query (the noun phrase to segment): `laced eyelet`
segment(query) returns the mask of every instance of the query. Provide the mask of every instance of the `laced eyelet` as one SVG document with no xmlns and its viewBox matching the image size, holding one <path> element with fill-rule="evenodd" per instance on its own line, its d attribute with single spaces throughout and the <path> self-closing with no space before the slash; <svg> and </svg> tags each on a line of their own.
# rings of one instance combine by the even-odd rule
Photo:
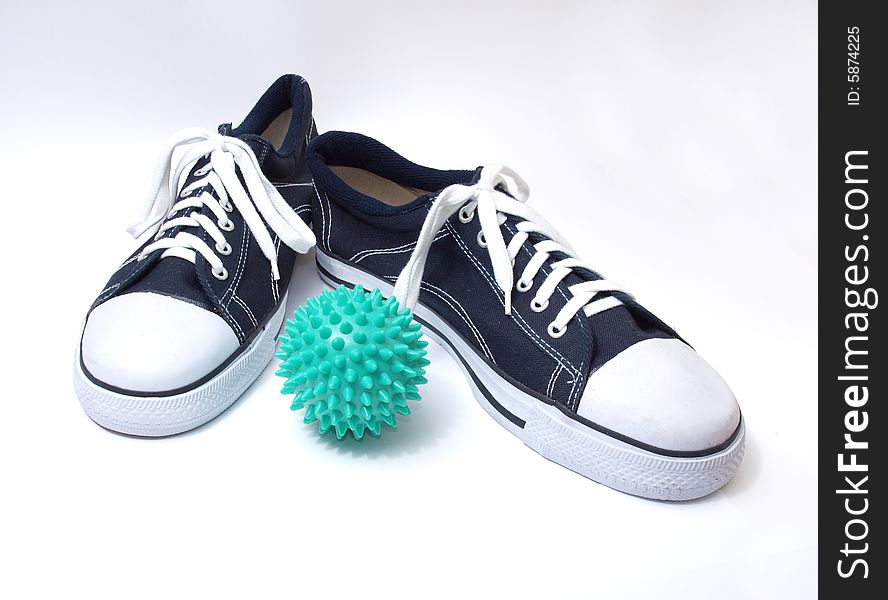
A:
<svg viewBox="0 0 888 600">
<path fill-rule="evenodd" d="M 233 212 L 234 208 L 232 204 L 228 201 L 223 204 L 220 205 L 223 209 L 223 210 L 229 213 Z"/>
<path fill-rule="evenodd" d="M 193 173 L 196 177 L 200 178 L 206 175 L 208 171 L 209 170 L 205 167 L 201 167 L 203 168 L 194 171 Z"/>
<path fill-rule="evenodd" d="M 565 334 L 567 330 L 567 326 L 559 328 L 555 328 L 555 322 L 549 324 L 547 331 L 550 337 L 555 338 L 559 338 Z"/>
<path fill-rule="evenodd" d="M 232 252 L 232 248 L 230 244 L 226 242 L 225 244 L 221 246 L 217 243 L 215 246 L 216 251 L 220 254 L 226 256 L 230 255 Z"/>
<path fill-rule="evenodd" d="M 479 231 L 477 237 L 477 241 L 478 245 L 482 248 L 486 248 L 487 246 L 486 240 L 484 236 L 484 232 L 483 231 Z"/>
<path fill-rule="evenodd" d="M 544 301 L 546 302 L 540 303 L 537 298 L 533 298 L 530 303 L 531 310 L 538 313 L 544 311 L 549 305 L 549 300 Z"/>
<path fill-rule="evenodd" d="M 227 221 L 217 221 L 217 224 L 220 229 L 227 232 L 233 231 L 235 226 L 232 220 L 228 219 Z"/>
<path fill-rule="evenodd" d="M 464 207 L 459 210 L 459 218 L 460 222 L 464 223 L 468 223 L 472 221 L 474 217 L 474 211 L 468 212 Z"/>
<path fill-rule="evenodd" d="M 533 281 L 527 282 L 519 278 L 516 284 L 516 291 L 523 293 L 529 291 L 533 286 Z"/>
<path fill-rule="evenodd" d="M 222 270 L 217 272 L 214 268 L 211 271 L 213 276 L 220 280 L 225 281 L 228 277 L 228 272 L 223 265 Z"/>
</svg>

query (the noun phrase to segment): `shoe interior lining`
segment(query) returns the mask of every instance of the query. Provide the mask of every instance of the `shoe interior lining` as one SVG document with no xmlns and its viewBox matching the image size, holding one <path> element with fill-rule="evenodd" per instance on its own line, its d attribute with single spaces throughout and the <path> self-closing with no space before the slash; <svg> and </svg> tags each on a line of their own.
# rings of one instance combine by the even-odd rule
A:
<svg viewBox="0 0 888 600">
<path fill-rule="evenodd" d="M 349 186 L 365 195 L 376 199 L 390 206 L 403 206 L 413 201 L 419 196 L 429 194 L 429 191 L 402 185 L 360 168 L 345 166 L 330 166 L 331 171 Z"/>
<path fill-rule="evenodd" d="M 280 151 L 290 127 L 292 119 L 292 108 L 289 108 L 284 111 L 270 123 L 266 129 L 262 132 L 261 137 L 269 141 L 276 150 Z"/>
</svg>

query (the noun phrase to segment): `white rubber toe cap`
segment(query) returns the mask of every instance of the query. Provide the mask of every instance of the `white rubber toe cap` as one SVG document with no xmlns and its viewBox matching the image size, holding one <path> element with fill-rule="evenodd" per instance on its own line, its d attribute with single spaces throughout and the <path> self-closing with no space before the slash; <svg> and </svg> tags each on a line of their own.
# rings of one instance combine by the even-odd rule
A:
<svg viewBox="0 0 888 600">
<path fill-rule="evenodd" d="M 202 378 L 223 363 L 239 346 L 238 339 L 225 321 L 216 314 L 184 301 L 160 294 L 138 292 L 112 298 L 91 312 L 82 337 L 81 354 L 84 365 L 94 378 L 108 385 L 136 392 L 155 392 L 168 391 L 187 386 Z"/>
<path fill-rule="evenodd" d="M 691 348 L 678 339 L 648 339 L 631 346 L 606 363 L 590 376 L 579 406 L 578 414 L 606 428 L 648 445 L 671 451 L 694 452 L 716 447 L 727 441 L 739 426 L 740 411 L 733 394 L 721 377 Z"/>
</svg>

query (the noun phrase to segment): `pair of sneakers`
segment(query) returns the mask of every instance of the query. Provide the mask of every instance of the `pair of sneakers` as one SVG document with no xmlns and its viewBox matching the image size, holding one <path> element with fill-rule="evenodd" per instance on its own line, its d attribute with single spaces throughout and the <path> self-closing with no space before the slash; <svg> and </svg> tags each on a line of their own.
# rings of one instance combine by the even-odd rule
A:
<svg viewBox="0 0 888 600">
<path fill-rule="evenodd" d="M 576 256 L 569 243 L 527 204 L 529 189 L 516 173 L 501 165 L 465 170 L 438 170 L 414 164 L 377 141 L 356 133 L 316 132 L 309 87 L 302 77 L 287 74 L 276 81 L 237 128 L 223 123 L 216 132 L 194 129 L 177 134 L 160 158 L 147 206 L 131 233 L 147 239 L 120 265 L 88 311 L 77 353 L 74 388 L 87 414 L 100 426 L 130 435 L 165 436 L 192 429 L 216 417 L 236 400 L 271 362 L 285 317 L 288 284 L 298 256 L 314 247 L 320 276 L 331 285 L 361 286 L 403 299 L 428 334 L 457 360 L 481 406 L 500 424 L 546 458 L 615 489 L 652 499 L 683 500 L 705 496 L 729 482 L 743 457 L 745 429 L 736 400 L 725 382 L 675 331 Z"/>
</svg>

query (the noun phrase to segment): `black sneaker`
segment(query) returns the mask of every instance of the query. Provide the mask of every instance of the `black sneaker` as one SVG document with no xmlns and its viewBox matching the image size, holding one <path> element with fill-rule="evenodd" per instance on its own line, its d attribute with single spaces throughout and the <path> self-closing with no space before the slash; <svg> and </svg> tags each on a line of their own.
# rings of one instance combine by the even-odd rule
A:
<svg viewBox="0 0 888 600">
<path fill-rule="evenodd" d="M 667 326 L 618 285 L 603 278 L 579 259 L 557 232 L 527 205 L 528 188 L 515 173 L 501 166 L 461 171 L 442 171 L 415 165 L 376 141 L 356 134 L 329 132 L 312 141 L 307 160 L 318 191 L 313 208 L 319 270 L 327 283 L 376 287 L 412 307 L 428 333 L 462 364 L 478 401 L 494 419 L 542 455 L 592 479 L 633 495 L 670 500 L 696 499 L 718 489 L 730 480 L 742 459 L 745 427 L 735 398 L 720 376 Z"/>
<path fill-rule="evenodd" d="M 310 227 L 310 202 L 315 193 L 304 159 L 307 142 L 315 135 L 309 86 L 301 77 L 286 74 L 271 86 L 238 128 L 224 123 L 217 132 L 192 128 L 176 134 L 163 154 L 155 173 L 154 185 L 140 223 L 129 230 L 137 237 L 151 231 L 144 243 L 117 269 L 88 312 L 77 354 L 74 386 L 86 413 L 98 424 L 118 432 L 148 436 L 170 435 L 192 429 L 214 418 L 234 402 L 260 374 L 272 358 L 286 306 L 286 293 L 297 254 L 307 252 L 316 242 Z"/>
</svg>

